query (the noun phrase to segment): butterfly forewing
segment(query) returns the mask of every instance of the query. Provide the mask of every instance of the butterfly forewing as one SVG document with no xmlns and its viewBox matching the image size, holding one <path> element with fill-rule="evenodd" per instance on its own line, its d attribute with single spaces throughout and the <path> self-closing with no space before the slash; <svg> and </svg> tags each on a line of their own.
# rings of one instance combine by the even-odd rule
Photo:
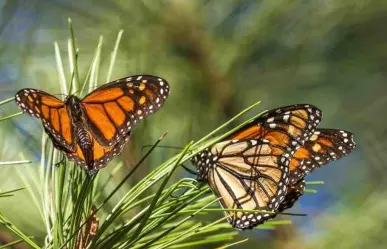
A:
<svg viewBox="0 0 387 249">
<path fill-rule="evenodd" d="M 290 163 L 290 183 L 294 184 L 304 177 L 308 173 L 312 172 L 316 168 L 320 167 L 332 161 L 337 160 L 350 153 L 355 148 L 355 144 L 353 140 L 353 134 L 347 131 L 332 129 L 317 129 L 314 133 L 304 145 L 296 151 Z"/>
<path fill-rule="evenodd" d="M 307 142 L 305 142 L 304 146 L 298 149 L 293 156 L 289 166 L 290 168 L 290 180 L 287 194 L 284 201 L 280 205 L 278 211 L 281 212 L 292 207 L 297 200 L 304 194 L 305 186 L 305 182 L 304 177 L 315 169 L 324 165 L 332 161 L 337 160 L 350 153 L 355 147 L 355 143 L 353 140 L 353 134 L 347 131 L 334 129 L 317 129 Z"/>
<path fill-rule="evenodd" d="M 138 75 L 120 79 L 110 83 L 103 87 L 97 89 L 86 96 L 82 101 L 89 126 L 94 136 L 103 147 L 110 147 L 122 140 L 135 124 L 157 110 L 162 106 L 169 94 L 169 86 L 166 80 L 155 76 L 145 75 Z"/>
<path fill-rule="evenodd" d="M 15 97 L 17 105 L 26 113 L 41 120 L 45 130 L 57 145 L 62 149 L 72 151 L 75 149 L 74 129 L 73 129 L 67 109 L 64 102 L 57 98 L 43 91 L 29 88 L 25 88 L 16 93 Z"/>
<path fill-rule="evenodd" d="M 268 111 L 250 123 L 244 126 L 227 139 L 252 139 L 265 138 L 274 144 L 280 144 L 287 143 L 292 150 L 294 150 L 303 145 L 306 140 L 308 140 L 321 120 L 322 116 L 322 112 L 313 105 L 301 104 L 287 106 L 278 108 Z"/>
</svg>

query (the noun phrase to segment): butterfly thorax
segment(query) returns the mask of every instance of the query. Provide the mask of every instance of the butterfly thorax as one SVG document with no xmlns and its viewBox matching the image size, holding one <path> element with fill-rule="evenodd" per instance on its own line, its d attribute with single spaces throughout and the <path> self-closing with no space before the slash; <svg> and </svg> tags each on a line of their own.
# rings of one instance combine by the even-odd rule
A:
<svg viewBox="0 0 387 249">
<path fill-rule="evenodd" d="M 193 165 L 197 168 L 198 172 L 198 180 L 207 180 L 208 178 L 209 169 L 214 167 L 216 163 L 217 159 L 217 156 L 211 153 L 210 149 L 206 149 L 193 158 L 192 161 Z"/>
<path fill-rule="evenodd" d="M 81 102 L 81 100 L 77 97 L 73 95 L 71 95 L 66 98 L 65 103 L 67 107 L 67 109 L 70 115 L 69 115 L 71 119 L 73 125 L 80 125 L 80 123 L 83 123 L 83 110 Z"/>
<path fill-rule="evenodd" d="M 82 104 L 80 99 L 73 95 L 71 95 L 66 98 L 65 103 L 73 126 L 76 139 L 77 143 L 82 151 L 85 158 L 86 163 L 89 167 L 93 165 L 93 142 L 90 136 L 88 131 L 87 124 L 84 118 L 84 112 Z M 92 170 L 91 168 L 88 170 Z"/>
</svg>

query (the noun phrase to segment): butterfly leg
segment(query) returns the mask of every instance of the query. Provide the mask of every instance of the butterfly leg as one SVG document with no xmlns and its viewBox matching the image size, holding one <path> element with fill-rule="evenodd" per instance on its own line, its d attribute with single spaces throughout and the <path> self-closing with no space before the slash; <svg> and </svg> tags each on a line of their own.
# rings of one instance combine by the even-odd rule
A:
<svg viewBox="0 0 387 249">
<path fill-rule="evenodd" d="M 174 199 L 178 199 L 186 193 L 190 188 L 186 188 L 182 193 L 178 195 L 174 195 L 172 192 L 170 195 L 170 197 Z"/>
<path fill-rule="evenodd" d="M 195 171 L 194 171 L 182 164 L 180 165 L 188 172 L 193 175 L 197 176 L 199 174 Z"/>
<path fill-rule="evenodd" d="M 177 199 L 185 194 L 189 189 L 190 188 L 186 188 L 180 195 L 176 196 L 172 193 L 170 195 L 172 198 Z M 184 169 L 190 173 L 195 175 L 197 173 L 193 171 L 184 165 L 182 163 L 181 165 Z"/>
<path fill-rule="evenodd" d="M 55 162 L 55 167 L 60 167 L 61 164 L 65 163 L 65 156 L 61 153 L 60 152 L 61 157 L 60 161 L 56 163 Z"/>
<path fill-rule="evenodd" d="M 44 128 L 46 133 L 47 133 L 51 140 L 53 144 L 54 148 L 60 151 L 62 151 L 66 153 L 70 153 L 72 152 L 63 147 L 59 144 L 56 142 L 55 141 L 55 140 L 51 133 L 45 128 Z M 60 161 L 56 163 L 55 162 L 55 167 L 59 167 L 62 163 L 64 163 L 66 158 L 65 157 L 62 153 L 60 153 L 62 157 Z"/>
</svg>

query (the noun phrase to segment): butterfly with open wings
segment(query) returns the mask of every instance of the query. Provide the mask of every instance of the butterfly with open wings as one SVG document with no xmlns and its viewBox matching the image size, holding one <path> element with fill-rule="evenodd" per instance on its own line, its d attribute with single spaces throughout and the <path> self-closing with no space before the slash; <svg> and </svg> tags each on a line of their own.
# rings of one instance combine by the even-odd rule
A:
<svg viewBox="0 0 387 249">
<path fill-rule="evenodd" d="M 191 160 L 198 170 L 199 179 L 207 181 L 214 194 L 219 197 L 221 206 L 226 209 L 237 209 L 269 211 L 256 213 L 239 211 L 231 211 L 227 212 L 229 222 L 234 227 L 240 229 L 251 229 L 276 215 L 271 213 L 291 207 L 303 192 L 305 187 L 303 176 L 315 168 L 327 163 L 331 160 L 335 160 L 350 152 L 354 145 L 351 134 L 343 131 L 329 130 L 323 130 L 315 131 L 322 117 L 321 110 L 311 105 L 304 105 L 300 104 L 278 108 L 267 112 L 250 123 L 244 126 L 222 141 L 204 150 Z M 342 135 L 337 137 L 337 133 Z"/>
<path fill-rule="evenodd" d="M 17 105 L 26 113 L 35 117 L 41 119 L 44 129 L 51 139 L 55 147 L 65 153 L 69 159 L 86 168 L 89 174 L 93 174 L 105 166 L 112 158 L 120 153 L 130 137 L 133 126 L 140 121 L 159 109 L 164 103 L 170 92 L 169 83 L 160 77 L 148 75 L 137 75 L 123 78 L 104 85 L 91 92 L 82 99 L 74 95 L 70 95 L 63 101 L 50 94 L 40 90 L 28 88 L 22 89 L 15 96 Z"/>
</svg>

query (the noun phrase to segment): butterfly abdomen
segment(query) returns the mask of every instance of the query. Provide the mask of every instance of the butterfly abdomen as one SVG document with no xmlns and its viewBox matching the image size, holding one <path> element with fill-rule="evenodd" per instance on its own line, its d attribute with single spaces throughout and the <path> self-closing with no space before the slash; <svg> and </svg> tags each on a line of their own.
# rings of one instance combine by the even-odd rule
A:
<svg viewBox="0 0 387 249">
<path fill-rule="evenodd" d="M 94 162 L 93 147 L 93 142 L 86 129 L 81 125 L 77 127 L 76 128 L 76 133 L 75 131 L 77 142 L 84 156 L 87 167 L 88 165 L 89 170 L 92 170 Z"/>
<path fill-rule="evenodd" d="M 83 147 L 88 148 L 92 146 L 92 142 L 90 137 L 89 136 L 87 131 L 83 127 L 79 127 L 76 132 L 77 137 L 77 141 L 80 146 Z"/>
</svg>

